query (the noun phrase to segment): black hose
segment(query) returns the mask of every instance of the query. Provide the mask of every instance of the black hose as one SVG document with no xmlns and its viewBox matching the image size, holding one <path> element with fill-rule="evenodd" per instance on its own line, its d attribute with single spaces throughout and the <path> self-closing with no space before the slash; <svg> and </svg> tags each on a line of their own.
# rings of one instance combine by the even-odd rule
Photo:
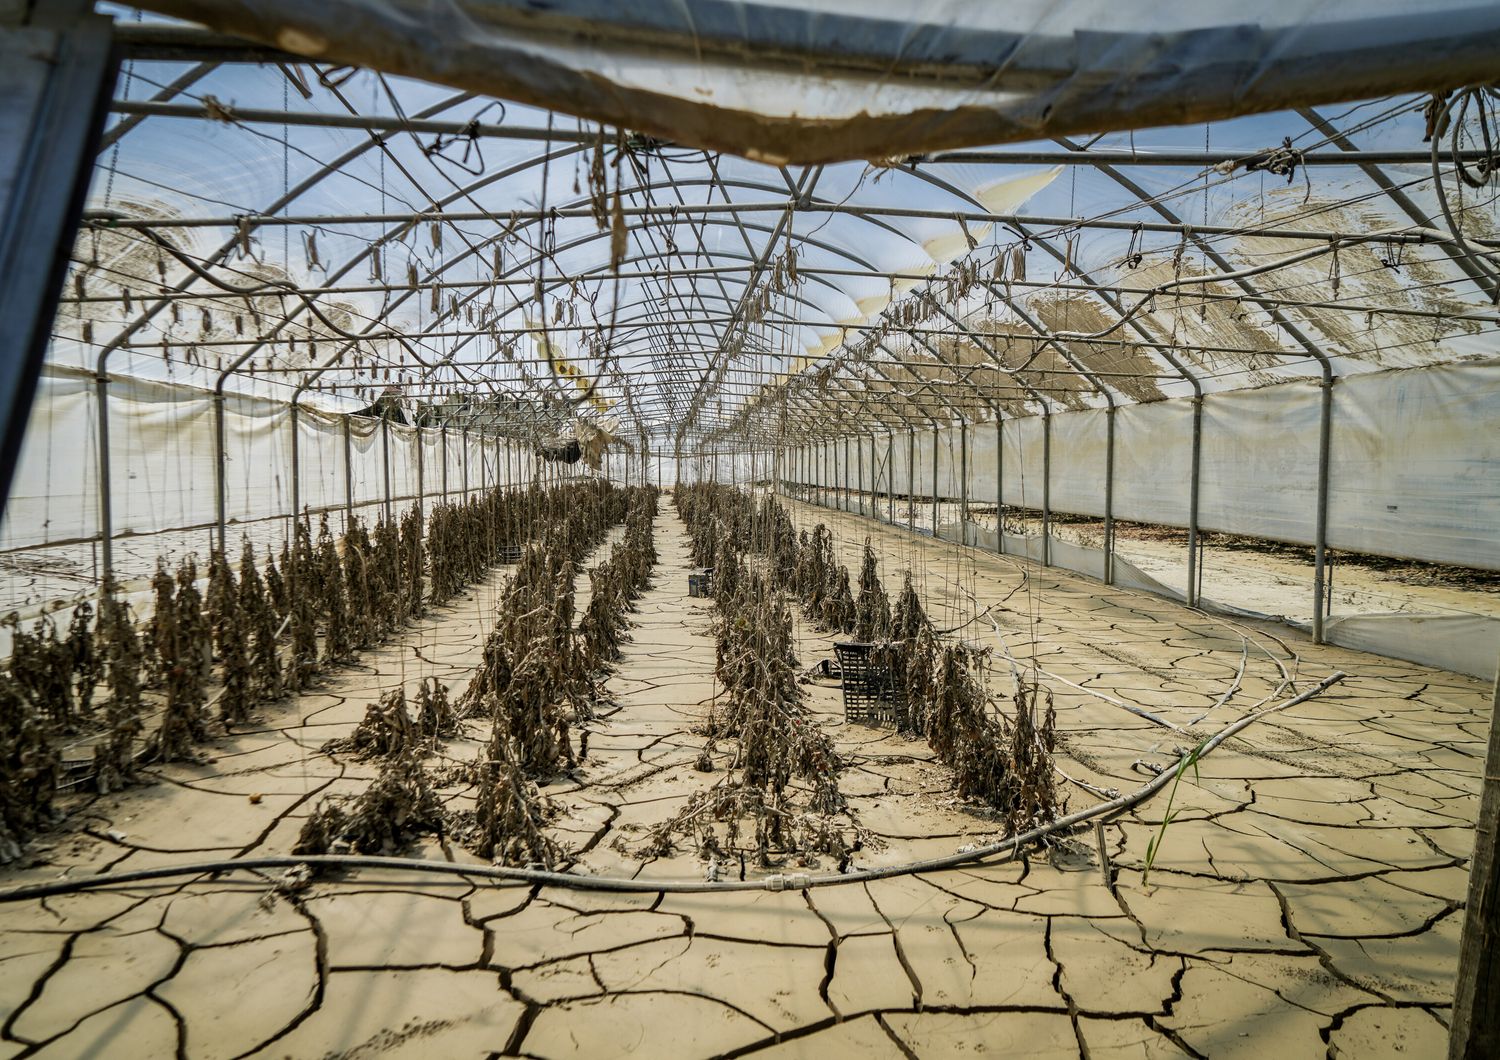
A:
<svg viewBox="0 0 1500 1060">
<path fill-rule="evenodd" d="M 374 869 L 444 874 L 497 881 L 595 891 L 633 893 L 702 893 L 805 889 L 871 881 L 957 867 L 1014 852 L 1042 838 L 1096 819 L 1108 819 L 1142 802 L 1161 790 L 1185 765 L 1193 750 L 1184 750 L 1175 767 L 1165 769 L 1140 789 L 998 842 L 964 852 L 919 861 L 840 874 L 814 876 L 804 873 L 778 874 L 758 880 L 712 882 L 697 880 L 657 880 L 588 876 L 537 869 L 470 865 L 392 857 L 349 855 L 289 855 L 220 860 L 97 875 L 14 888 L 0 893 L 0 904 L 169 878 L 266 869 L 288 869 L 305 866 L 344 869 Z M 1200 759 L 1234 734 L 1265 715 L 1311 699 L 1348 675 L 1338 670 L 1303 693 L 1234 722 L 1196 748 Z"/>
</svg>

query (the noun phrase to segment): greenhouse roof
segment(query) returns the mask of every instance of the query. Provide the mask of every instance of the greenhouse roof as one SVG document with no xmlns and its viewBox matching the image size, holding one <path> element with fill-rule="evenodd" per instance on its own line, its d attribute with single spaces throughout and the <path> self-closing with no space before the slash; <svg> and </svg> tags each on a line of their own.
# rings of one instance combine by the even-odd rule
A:
<svg viewBox="0 0 1500 1060">
<path fill-rule="evenodd" d="M 1391 4 L 1291 5 L 1278 23 L 1245 28 L 1225 2 L 1153 10 L 1164 26 L 1124 26 L 1122 5 L 927 4 L 921 25 L 893 15 L 902 5 L 870 3 L 855 17 L 831 3 L 523 4 L 165 0 L 150 6 L 209 26 L 116 8 L 125 55 L 50 354 L 53 370 L 153 378 L 352 412 L 394 395 L 419 419 L 498 427 L 585 419 L 686 452 L 728 442 L 878 431 L 1121 404 L 1491 356 L 1499 283 L 1488 89 L 1429 95 L 1467 82 L 1497 51 L 1494 6 L 1468 3 L 1415 19 Z"/>
</svg>

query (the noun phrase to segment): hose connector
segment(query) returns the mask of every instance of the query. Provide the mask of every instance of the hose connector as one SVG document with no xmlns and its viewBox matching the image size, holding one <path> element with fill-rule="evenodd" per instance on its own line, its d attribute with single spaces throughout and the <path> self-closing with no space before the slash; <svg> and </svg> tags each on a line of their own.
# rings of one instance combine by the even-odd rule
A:
<svg viewBox="0 0 1500 1060">
<path fill-rule="evenodd" d="M 804 890 L 811 886 L 811 877 L 810 873 L 803 873 L 775 874 L 768 877 L 763 881 L 767 891 Z"/>
</svg>

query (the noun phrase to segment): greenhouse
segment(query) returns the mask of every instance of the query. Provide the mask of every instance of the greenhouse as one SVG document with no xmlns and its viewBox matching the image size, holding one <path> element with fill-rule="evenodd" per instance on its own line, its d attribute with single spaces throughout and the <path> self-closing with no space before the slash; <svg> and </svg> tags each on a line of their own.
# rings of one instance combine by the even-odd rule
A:
<svg viewBox="0 0 1500 1060">
<path fill-rule="evenodd" d="M 0 315 L 6 322 L 0 490 L 0 1052 L 13 1057 L 736 1056 L 1358 1057 L 1500 1056 L 1500 683 L 1500 9 L 1479 0 L 1165 4 L 681 0 L 673 4 L 498 0 L 0 0 Z"/>
</svg>

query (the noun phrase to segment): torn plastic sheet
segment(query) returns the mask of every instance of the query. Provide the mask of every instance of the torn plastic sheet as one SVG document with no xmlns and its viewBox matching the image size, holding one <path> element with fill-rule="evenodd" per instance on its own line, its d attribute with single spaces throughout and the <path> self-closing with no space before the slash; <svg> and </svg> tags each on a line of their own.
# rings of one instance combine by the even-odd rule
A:
<svg viewBox="0 0 1500 1060">
<path fill-rule="evenodd" d="M 1491 79 L 1500 50 L 1500 8 L 1480 0 L 1445 0 L 1442 10 L 1414 9 L 1385 0 L 1279 3 L 1250 23 L 1244 6 L 1223 0 L 1138 7 L 1095 0 L 1001 5 L 971 0 L 913 6 L 892 0 L 870 0 L 854 12 L 829 0 L 776 4 L 738 0 L 685 0 L 672 4 L 607 0 L 321 0 L 149 0 L 141 6 L 320 63 L 363 66 L 549 108 L 684 143 L 786 164 L 884 158 L 957 147 L 1207 120 L 1402 92 L 1442 90 Z"/>
</svg>

